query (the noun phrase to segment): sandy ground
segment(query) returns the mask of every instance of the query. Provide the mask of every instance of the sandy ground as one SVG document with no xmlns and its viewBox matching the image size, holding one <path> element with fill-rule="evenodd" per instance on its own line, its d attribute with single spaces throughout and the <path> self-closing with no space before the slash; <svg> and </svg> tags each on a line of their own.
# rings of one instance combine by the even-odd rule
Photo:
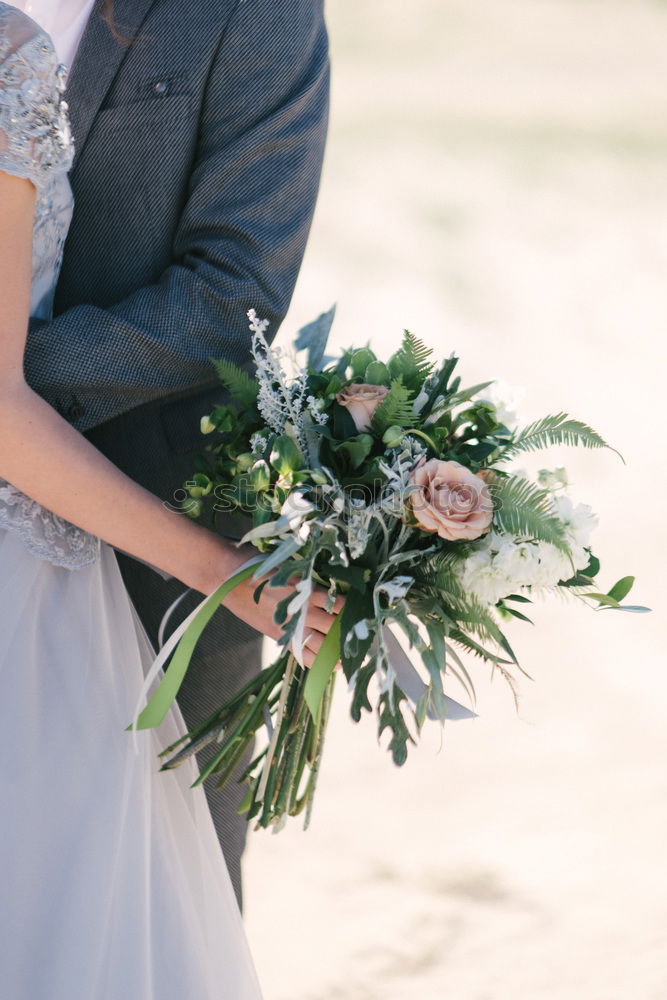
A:
<svg viewBox="0 0 667 1000">
<path fill-rule="evenodd" d="M 331 142 L 318 217 L 285 337 L 338 299 L 337 346 L 370 340 L 379 352 L 390 352 L 406 325 L 444 353 L 458 349 L 466 382 L 497 375 L 526 388 L 525 417 L 566 409 L 593 424 L 626 455 L 626 467 L 611 453 L 553 453 L 539 465 L 568 464 L 577 498 L 592 503 L 602 518 L 596 544 L 608 585 L 627 572 L 638 574 L 635 599 L 656 609 L 651 616 L 614 615 L 558 603 L 536 608 L 537 629 L 518 625 L 510 635 L 535 682 L 525 681 L 518 717 L 508 690 L 475 665 L 480 719 L 431 734 L 401 772 L 377 748 L 372 722 L 356 727 L 347 718 L 345 691 L 339 692 L 313 826 L 305 837 L 297 825 L 277 836 L 254 834 L 246 865 L 248 928 L 268 1000 L 661 1000 L 667 999 L 667 832 L 665 600 L 665 411 L 667 216 L 667 4 L 645 0 L 333 0 L 329 6 L 335 73 Z"/>
</svg>

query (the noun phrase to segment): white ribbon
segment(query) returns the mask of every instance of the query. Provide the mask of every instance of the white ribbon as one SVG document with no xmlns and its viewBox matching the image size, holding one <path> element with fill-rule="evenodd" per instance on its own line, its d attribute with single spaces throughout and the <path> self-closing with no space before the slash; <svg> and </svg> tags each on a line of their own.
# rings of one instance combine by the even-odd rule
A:
<svg viewBox="0 0 667 1000">
<path fill-rule="evenodd" d="M 383 626 L 383 640 L 389 656 L 390 663 L 394 670 L 399 687 L 415 706 L 427 690 L 427 686 L 420 676 L 389 626 Z M 446 717 L 447 721 L 457 721 L 478 718 L 477 714 L 449 697 L 445 695 Z M 427 712 L 427 717 L 433 721 L 439 718 L 431 707 Z"/>
</svg>

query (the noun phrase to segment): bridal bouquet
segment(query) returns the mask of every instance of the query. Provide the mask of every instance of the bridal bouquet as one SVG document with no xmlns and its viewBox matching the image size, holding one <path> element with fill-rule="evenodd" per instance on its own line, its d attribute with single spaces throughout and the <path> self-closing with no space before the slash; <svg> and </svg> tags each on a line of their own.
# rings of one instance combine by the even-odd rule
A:
<svg viewBox="0 0 667 1000">
<path fill-rule="evenodd" d="M 215 750 L 199 781 L 213 774 L 223 786 L 262 728 L 268 729 L 268 741 L 242 775 L 248 789 L 241 809 L 263 828 L 305 811 L 308 825 L 339 661 L 348 684 L 352 719 L 374 712 L 395 763 L 403 764 L 427 719 L 443 724 L 449 718 L 475 715 L 444 695 L 443 679 L 451 674 L 475 701 L 473 684 L 464 659 L 467 653 L 488 663 L 514 687 L 519 663 L 502 628 L 511 620 L 530 621 L 524 611 L 536 594 L 561 591 L 599 608 L 642 610 L 622 604 L 634 581 L 625 577 L 604 594 L 594 583 L 600 566 L 588 543 L 596 521 L 590 507 L 569 499 L 565 471 L 541 472 L 535 482 L 511 466 L 518 456 L 553 444 L 603 448 L 607 443 L 587 425 L 559 412 L 518 430 L 489 382 L 462 389 L 454 355 L 438 363 L 425 345 L 406 331 L 400 350 L 384 362 L 365 346 L 327 362 L 324 350 L 334 313 L 327 314 L 301 332 L 295 346 L 308 351 L 308 366 L 287 372 L 284 355 L 266 342 L 266 324 L 251 311 L 252 352 L 256 368 L 255 378 L 226 361 L 215 365 L 232 401 L 202 419 L 202 431 L 213 441 L 187 488 L 186 513 L 213 522 L 221 511 L 243 512 L 254 522 L 243 541 L 253 543 L 259 554 L 205 602 L 163 650 L 162 663 L 174 651 L 170 667 L 138 722 L 139 728 L 158 724 L 177 691 L 199 634 L 232 587 L 252 576 L 263 586 L 291 586 L 291 595 L 279 604 L 276 621 L 282 626 L 281 655 L 204 723 L 164 753 L 170 769 L 211 743 Z M 328 590 L 331 610 L 339 594 L 346 599 L 310 671 L 301 666 L 307 608 L 316 584 Z"/>
</svg>

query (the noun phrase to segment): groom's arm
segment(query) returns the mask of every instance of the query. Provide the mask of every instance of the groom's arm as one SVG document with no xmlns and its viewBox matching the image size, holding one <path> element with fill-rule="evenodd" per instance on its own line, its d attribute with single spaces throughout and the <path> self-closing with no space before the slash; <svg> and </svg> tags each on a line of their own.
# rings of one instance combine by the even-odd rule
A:
<svg viewBox="0 0 667 1000">
<path fill-rule="evenodd" d="M 107 309 L 81 304 L 46 324 L 35 324 L 30 331 L 25 361 L 27 381 L 39 394 L 66 413 L 79 430 L 86 430 L 171 391 L 192 389 L 211 381 L 210 357 L 224 357 L 244 363 L 250 355 L 246 311 L 253 306 L 275 331 L 287 311 L 303 256 L 319 184 L 327 124 L 329 82 L 328 47 L 321 0 L 240 0 L 224 35 L 209 80 L 200 127 L 198 150 L 187 199 L 174 242 L 173 262 L 155 283 Z"/>
</svg>

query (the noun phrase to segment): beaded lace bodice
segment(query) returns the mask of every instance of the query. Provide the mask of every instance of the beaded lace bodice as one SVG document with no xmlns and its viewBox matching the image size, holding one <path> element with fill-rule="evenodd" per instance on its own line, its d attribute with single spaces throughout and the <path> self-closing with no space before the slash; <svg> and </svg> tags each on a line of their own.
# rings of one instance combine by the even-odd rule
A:
<svg viewBox="0 0 667 1000">
<path fill-rule="evenodd" d="M 27 15 L 0 1 L 0 170 L 32 181 L 36 189 L 35 220 L 33 234 L 33 260 L 31 316 L 42 319 L 51 318 L 54 293 L 73 207 L 72 194 L 67 176 L 73 154 L 66 104 L 63 97 L 66 69 L 59 64 L 50 38 Z M 16 532 L 33 553 L 57 565 L 73 569 L 88 565 L 97 558 L 99 543 L 97 539 L 42 508 L 4 480 L 0 480 L 0 528 Z"/>
</svg>

